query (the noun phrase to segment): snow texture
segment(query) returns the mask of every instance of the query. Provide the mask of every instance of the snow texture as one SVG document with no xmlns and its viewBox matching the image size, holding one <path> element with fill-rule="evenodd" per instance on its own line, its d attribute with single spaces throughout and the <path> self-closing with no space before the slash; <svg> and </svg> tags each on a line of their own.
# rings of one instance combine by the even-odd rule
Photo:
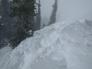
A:
<svg viewBox="0 0 92 69">
<path fill-rule="evenodd" d="M 34 37 L 32 37 L 28 38 L 21 43 L 20 44 L 18 47 L 13 50 L 8 52 L 3 59 L 0 59 L 0 69 L 92 69 L 92 21 L 86 20 L 78 20 L 80 21 L 70 22 L 62 22 L 56 23 L 41 30 L 35 32 L 35 33 Z M 0 50 L 0 56 L 2 55 Z"/>
</svg>

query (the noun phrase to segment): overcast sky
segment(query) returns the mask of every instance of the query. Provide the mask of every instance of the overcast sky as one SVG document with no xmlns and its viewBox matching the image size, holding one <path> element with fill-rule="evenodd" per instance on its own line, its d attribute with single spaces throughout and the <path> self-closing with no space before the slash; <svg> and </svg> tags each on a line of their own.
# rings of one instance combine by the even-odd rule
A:
<svg viewBox="0 0 92 69">
<path fill-rule="evenodd" d="M 91 15 L 92 11 L 92 0 L 58 0 L 58 8 L 57 17 L 57 21 L 68 20 L 75 20 L 87 18 L 90 19 L 92 18 L 92 13 Z M 45 19 L 48 23 L 49 19 L 49 18 L 51 14 L 52 10 L 52 6 L 54 2 L 54 0 L 41 0 L 42 7 L 41 5 L 42 13 L 42 19 Z"/>
<path fill-rule="evenodd" d="M 59 2 L 59 6 L 57 7 L 59 7 L 58 11 L 59 13 L 57 14 L 61 15 L 60 18 L 64 20 L 66 19 L 70 20 L 74 20 L 77 19 L 75 20 L 80 19 L 88 18 L 88 19 L 92 18 L 92 0 L 58 0 L 62 2 Z M 57 15 L 57 17 L 58 17 L 58 16 Z"/>
</svg>

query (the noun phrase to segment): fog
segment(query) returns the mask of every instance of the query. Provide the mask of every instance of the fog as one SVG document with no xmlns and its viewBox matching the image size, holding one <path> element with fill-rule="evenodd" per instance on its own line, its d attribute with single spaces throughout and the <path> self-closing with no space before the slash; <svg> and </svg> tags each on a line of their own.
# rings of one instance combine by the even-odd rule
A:
<svg viewBox="0 0 92 69">
<path fill-rule="evenodd" d="M 91 16 L 92 10 L 92 6 L 91 8 L 92 4 L 92 0 L 61 0 L 63 1 L 59 0 L 60 1 L 59 4 L 58 8 L 59 6 L 58 10 L 59 9 L 58 11 L 58 15 L 60 15 L 60 18 L 59 20 L 63 19 L 61 20 L 75 20 L 87 18 L 88 19 L 92 18 L 92 14 Z M 58 16 L 57 15 L 57 17 L 58 17 Z"/>
<path fill-rule="evenodd" d="M 42 21 L 42 25 L 47 25 L 49 21 L 51 15 L 52 9 L 53 3 L 54 5 L 54 0 L 41 0 L 41 13 Z"/>
<path fill-rule="evenodd" d="M 92 0 L 58 0 L 58 7 L 57 18 L 57 22 L 67 20 L 68 21 L 72 21 L 80 19 L 90 19 L 91 21 L 92 16 L 91 12 L 92 14 L 92 6 L 91 8 L 92 4 Z M 54 2 L 54 0 L 41 0 L 42 4 L 41 2 L 42 5 L 41 6 L 42 11 L 41 9 L 42 15 L 41 13 L 42 17 L 42 23 L 45 23 L 46 25 L 46 21 L 48 23 L 50 15 L 51 15 L 52 7 L 52 6 Z"/>
</svg>

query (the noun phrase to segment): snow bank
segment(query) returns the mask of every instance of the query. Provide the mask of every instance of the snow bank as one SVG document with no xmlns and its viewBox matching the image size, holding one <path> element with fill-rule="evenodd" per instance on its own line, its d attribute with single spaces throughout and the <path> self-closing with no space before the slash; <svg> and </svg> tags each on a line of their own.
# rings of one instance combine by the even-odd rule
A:
<svg viewBox="0 0 92 69">
<path fill-rule="evenodd" d="M 60 68 L 64 69 L 68 68 L 69 69 L 92 69 L 92 41 L 92 24 L 91 24 L 92 22 L 87 20 L 79 20 L 81 21 L 71 22 L 73 23 L 66 22 L 58 23 L 54 24 L 36 32 L 35 33 L 34 37 L 28 38 L 22 42 L 19 46 L 10 53 L 9 52 L 9 56 L 7 56 L 6 60 L 1 60 L 5 63 L 1 63 L 0 65 L 0 69 L 62 69 Z"/>
<path fill-rule="evenodd" d="M 7 63 L 9 55 L 12 50 L 8 45 L 7 47 L 5 47 L 1 49 L 0 50 L 0 69 L 2 69 L 3 65 L 5 65 Z"/>
<path fill-rule="evenodd" d="M 69 69 L 92 69 L 92 21 L 87 21 L 83 22 L 79 23 L 81 22 L 75 22 L 75 23 L 70 25 L 63 30 L 62 31 L 61 42 L 63 43 L 61 43 L 63 47 L 65 57 L 67 62 L 68 68 Z"/>
</svg>

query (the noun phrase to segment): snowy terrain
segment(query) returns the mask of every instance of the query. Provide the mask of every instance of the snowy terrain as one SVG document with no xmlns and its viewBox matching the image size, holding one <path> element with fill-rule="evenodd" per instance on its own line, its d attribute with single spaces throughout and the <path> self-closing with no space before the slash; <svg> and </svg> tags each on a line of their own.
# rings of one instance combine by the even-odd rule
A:
<svg viewBox="0 0 92 69">
<path fill-rule="evenodd" d="M 6 47 L 0 50 L 0 69 L 92 69 L 92 14 L 92 1 L 90 0 L 58 0 L 58 6 L 57 19 L 57 23 L 54 24 L 50 26 L 48 26 L 40 30 L 35 32 L 34 37 L 32 37 L 28 38 L 21 42 L 19 46 L 13 50 L 9 47 Z M 41 0 L 41 8 L 42 26 L 48 23 L 50 18 L 53 6 L 54 0 Z M 84 20 L 87 19 L 89 20 Z"/>
<path fill-rule="evenodd" d="M 78 20 L 80 21 L 70 22 L 59 22 L 45 28 L 36 32 L 35 33 L 34 37 L 27 38 L 27 39 L 22 42 L 21 42 L 19 46 L 13 50 L 12 50 L 9 48 L 5 48 L 1 50 L 0 51 L 0 69 L 92 69 L 92 21 L 86 20 Z M 7 52 L 5 55 L 1 55 L 4 53 L 2 53 L 3 51 Z"/>
</svg>

